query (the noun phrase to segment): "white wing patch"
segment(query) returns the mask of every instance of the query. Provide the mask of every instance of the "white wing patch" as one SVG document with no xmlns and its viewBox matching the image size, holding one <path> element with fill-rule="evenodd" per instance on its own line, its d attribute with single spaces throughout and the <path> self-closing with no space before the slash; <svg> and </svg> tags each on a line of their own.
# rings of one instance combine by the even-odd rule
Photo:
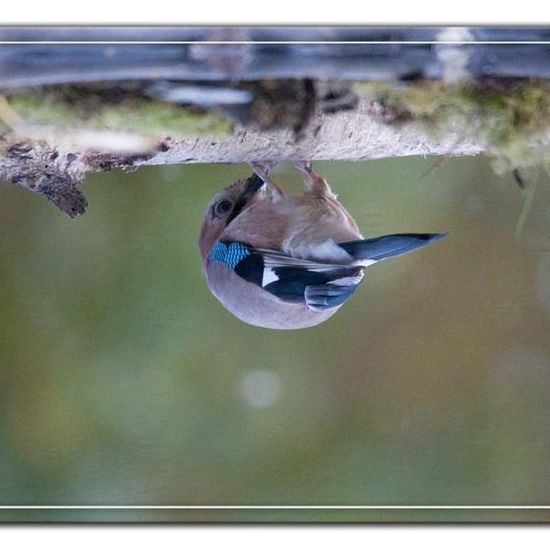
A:
<svg viewBox="0 0 550 550">
<path fill-rule="evenodd" d="M 261 286 L 264 287 L 272 282 L 278 281 L 280 279 L 279 278 L 272 268 L 265 267 L 263 271 L 262 284 Z"/>
</svg>

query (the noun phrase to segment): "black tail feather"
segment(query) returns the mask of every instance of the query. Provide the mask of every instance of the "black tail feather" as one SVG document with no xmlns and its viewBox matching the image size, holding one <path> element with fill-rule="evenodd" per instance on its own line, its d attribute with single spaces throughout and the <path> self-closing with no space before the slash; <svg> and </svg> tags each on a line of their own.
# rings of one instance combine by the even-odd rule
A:
<svg viewBox="0 0 550 550">
<path fill-rule="evenodd" d="M 437 233 L 435 234 L 398 234 L 388 235 L 362 240 L 342 242 L 338 245 L 356 259 L 361 260 L 372 260 L 376 261 L 398 256 L 403 255 L 426 246 L 447 236 L 448 233 Z"/>
</svg>

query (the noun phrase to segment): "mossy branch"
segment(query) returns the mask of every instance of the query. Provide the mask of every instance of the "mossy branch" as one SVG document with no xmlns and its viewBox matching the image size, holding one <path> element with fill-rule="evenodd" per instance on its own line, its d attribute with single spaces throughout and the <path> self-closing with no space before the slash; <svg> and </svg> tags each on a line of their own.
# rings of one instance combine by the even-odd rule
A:
<svg viewBox="0 0 550 550">
<path fill-rule="evenodd" d="M 13 94 L 0 104 L 0 118 L 5 126 L 0 145 L 0 178 L 41 194 L 70 216 L 82 214 L 87 203 L 77 187 L 89 171 L 133 168 L 138 166 L 192 163 L 237 163 L 258 161 L 317 160 L 358 160 L 415 155 L 437 155 L 454 156 L 486 153 L 493 156 L 499 169 L 522 168 L 540 162 L 550 142 L 550 90 L 546 81 L 499 82 L 443 84 L 438 82 L 422 82 L 409 86 L 370 83 L 338 84 L 357 96 L 352 106 L 339 104 L 337 109 L 323 108 L 319 92 L 323 84 L 317 83 L 317 94 L 311 94 L 299 84 L 285 85 L 283 95 L 273 95 L 273 84 L 269 82 L 252 89 L 259 99 L 245 115 L 221 109 L 198 110 L 139 96 L 132 90 L 61 88 Z"/>
</svg>

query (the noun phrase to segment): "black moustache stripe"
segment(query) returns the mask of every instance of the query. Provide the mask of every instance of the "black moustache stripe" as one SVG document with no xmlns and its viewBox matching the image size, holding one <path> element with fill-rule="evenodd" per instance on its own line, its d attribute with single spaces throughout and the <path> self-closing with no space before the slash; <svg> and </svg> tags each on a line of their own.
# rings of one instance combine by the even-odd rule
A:
<svg viewBox="0 0 550 550">
<path fill-rule="evenodd" d="M 234 219 L 238 216 L 249 201 L 257 192 L 264 184 L 263 180 L 254 173 L 247 181 L 245 189 L 237 201 L 230 215 L 226 221 L 226 227 Z"/>
</svg>

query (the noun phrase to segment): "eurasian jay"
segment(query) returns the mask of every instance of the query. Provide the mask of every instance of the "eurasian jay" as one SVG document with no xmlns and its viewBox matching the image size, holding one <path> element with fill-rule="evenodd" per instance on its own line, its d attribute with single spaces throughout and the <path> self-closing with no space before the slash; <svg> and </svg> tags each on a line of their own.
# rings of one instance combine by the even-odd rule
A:
<svg viewBox="0 0 550 550">
<path fill-rule="evenodd" d="M 296 329 L 314 326 L 328 319 L 350 298 L 362 281 L 365 268 L 379 261 L 411 252 L 442 238 L 447 234 L 396 234 L 364 239 L 355 221 L 338 200 L 325 179 L 313 171 L 310 162 L 296 162 L 296 166 L 306 174 L 306 191 L 298 196 L 288 194 L 272 180 L 268 165 L 253 163 L 254 174 L 247 179 L 238 181 L 215 196 L 207 210 L 200 235 L 199 246 L 209 289 L 225 308 L 245 323 L 273 329 Z"/>
</svg>

